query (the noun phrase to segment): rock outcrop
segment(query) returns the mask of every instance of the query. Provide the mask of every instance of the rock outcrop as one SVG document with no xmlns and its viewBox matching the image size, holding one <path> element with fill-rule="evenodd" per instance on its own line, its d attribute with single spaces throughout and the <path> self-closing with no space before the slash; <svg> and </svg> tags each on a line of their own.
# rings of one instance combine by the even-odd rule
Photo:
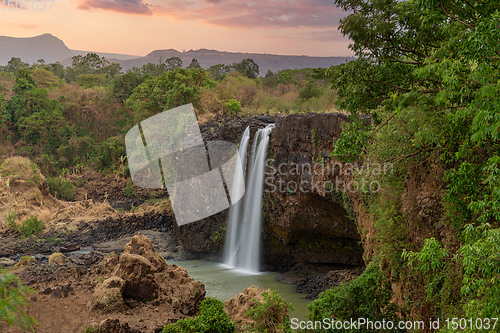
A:
<svg viewBox="0 0 500 333">
<path fill-rule="evenodd" d="M 269 148 L 264 207 L 264 240 L 265 262 L 268 268 L 281 270 L 289 268 L 295 263 L 332 264 L 363 265 L 362 257 L 363 249 L 358 244 L 360 239 L 355 222 L 346 209 L 346 203 L 339 199 L 347 181 L 343 165 L 333 160 L 330 156 L 335 141 L 341 135 L 341 123 L 348 120 L 344 114 L 306 114 L 304 115 L 290 115 L 283 118 L 272 132 Z"/>
<path fill-rule="evenodd" d="M 255 322 L 251 317 L 247 316 L 247 312 L 256 304 L 254 300 L 259 301 L 263 301 L 262 293 L 265 291 L 262 288 L 254 286 L 250 286 L 224 303 L 225 305 L 224 309 L 228 314 L 231 320 L 235 322 L 238 327 L 253 326 Z"/>
<path fill-rule="evenodd" d="M 110 254 L 103 261 L 103 272 L 107 271 L 111 265 L 116 264 L 109 278 L 99 283 L 95 289 L 93 300 L 93 308 L 101 311 L 108 312 L 123 310 L 145 302 L 158 305 L 164 303 L 170 304 L 173 311 L 185 315 L 190 315 L 194 314 L 198 305 L 205 297 L 205 289 L 202 283 L 191 278 L 183 268 L 175 265 L 168 265 L 164 259 L 157 253 L 149 239 L 143 235 L 135 235 L 126 246 L 124 251 L 117 261 L 116 254 Z"/>
</svg>

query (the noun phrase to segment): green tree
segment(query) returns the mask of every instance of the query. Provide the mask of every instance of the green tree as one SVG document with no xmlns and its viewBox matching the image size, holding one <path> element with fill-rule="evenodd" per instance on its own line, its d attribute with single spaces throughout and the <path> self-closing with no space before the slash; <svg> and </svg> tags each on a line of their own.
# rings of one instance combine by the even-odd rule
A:
<svg viewBox="0 0 500 333">
<path fill-rule="evenodd" d="M 259 67 L 252 58 L 247 58 L 238 63 L 233 63 L 231 67 L 236 71 L 251 79 L 256 79 L 259 74 Z"/>
<path fill-rule="evenodd" d="M 197 104 L 200 88 L 213 86 L 214 82 L 208 79 L 206 71 L 198 69 L 193 69 L 179 68 L 179 69 L 165 73 L 161 76 L 148 79 L 135 88 L 132 94 L 126 102 L 126 105 L 134 111 L 137 121 L 140 121 L 168 109 L 190 103 Z"/>
<path fill-rule="evenodd" d="M 223 64 L 218 64 L 216 65 L 212 65 L 208 70 L 208 71 L 214 80 L 218 81 L 222 81 L 225 77 L 231 70 L 231 67 Z"/>
<path fill-rule="evenodd" d="M 384 275 L 376 264 L 372 264 L 356 279 L 348 283 L 344 283 L 320 294 L 317 300 L 315 300 L 308 306 L 309 312 L 309 319 L 313 321 L 322 321 L 326 318 L 333 319 L 339 321 L 349 321 L 352 319 L 364 318 L 374 322 L 383 320 L 397 322 L 397 307 L 390 302 L 393 293 L 389 281 Z M 372 330 L 361 327 L 361 331 L 366 332 L 404 332 L 398 328 L 382 330 Z M 343 330 L 342 332 L 360 332 L 360 327 Z M 321 332 L 334 332 L 339 331 L 333 327 L 328 330 L 323 329 Z"/>
<path fill-rule="evenodd" d="M 173 324 L 167 324 L 161 332 L 164 333 L 189 333 L 193 332 L 202 333 L 231 333 L 236 331 L 236 326 L 230 319 L 228 315 L 224 310 L 224 303 L 217 299 L 208 297 L 200 303 L 199 312 L 196 317 L 182 319 Z"/>
<path fill-rule="evenodd" d="M 41 149 L 47 149 L 50 151 L 58 146 L 64 137 L 64 133 L 68 126 L 63 116 L 63 108 L 59 101 L 48 97 L 48 93 L 46 89 L 36 87 L 35 83 L 31 77 L 31 73 L 27 68 L 22 68 L 17 72 L 16 84 L 12 90 L 16 93 L 10 100 L 3 104 L 4 112 L 3 110 L 4 119 L 11 121 L 18 135 L 31 145 L 37 145 Z"/>
<path fill-rule="evenodd" d="M 59 78 L 61 79 L 64 78 L 65 74 L 65 70 L 63 65 L 58 62 L 54 63 L 52 63 L 48 65 L 50 71 L 54 74 Z"/>
<path fill-rule="evenodd" d="M 187 67 L 187 68 L 198 69 L 202 68 L 197 59 L 195 58 L 193 58 L 191 62 Z"/>
<path fill-rule="evenodd" d="M 177 69 L 182 67 L 182 60 L 178 57 L 171 57 L 165 61 L 166 69 L 168 71 L 173 71 Z"/>
<path fill-rule="evenodd" d="M 340 30 L 353 41 L 351 48 L 356 53 L 356 60 L 329 69 L 325 75 L 333 79 L 332 87 L 338 91 L 338 107 L 357 115 L 370 115 L 376 127 L 367 126 L 348 133 L 337 141 L 334 153 L 339 158 L 350 156 L 348 146 L 353 139 L 363 142 L 365 160 L 381 162 L 395 161 L 395 174 L 378 178 L 387 189 L 385 193 L 371 194 L 366 198 L 378 231 L 378 256 L 394 275 L 415 281 L 405 289 L 414 304 L 419 303 L 430 312 L 446 317 L 467 317 L 498 316 L 498 286 L 496 281 L 500 268 L 491 251 L 500 227 L 500 164 L 500 84 L 500 16 L 495 2 L 418 0 L 414 1 L 379 1 L 335 0 L 340 7 L 352 13 L 340 22 Z M 425 239 L 417 245 L 413 243 L 405 226 L 423 225 L 419 218 L 408 213 L 398 195 L 409 181 L 425 170 L 431 173 L 442 189 L 437 202 L 443 202 L 442 211 L 433 214 L 429 230 L 420 235 Z M 420 262 L 436 253 L 446 253 L 446 263 L 438 270 L 423 271 L 407 260 L 402 265 L 400 253 L 411 248 Z M 454 236 L 434 237 L 438 222 L 451 226 Z M 430 165 L 439 165 L 443 178 L 432 173 Z"/>
<path fill-rule="evenodd" d="M 161 75 L 167 71 L 165 63 L 161 63 L 157 65 L 152 63 L 148 63 L 148 64 L 143 65 L 139 71 L 142 76 L 147 76 L 145 75 L 153 76 L 157 76 Z"/>
<path fill-rule="evenodd" d="M 16 75 L 18 71 L 22 68 L 28 68 L 30 64 L 22 62 L 23 61 L 19 58 L 13 57 L 8 63 L 6 67 L 6 71 L 9 72 L 13 73 Z"/>
<path fill-rule="evenodd" d="M 129 98 L 133 91 L 142 81 L 141 77 L 136 73 L 132 72 L 128 72 L 124 74 L 115 77 L 112 83 L 112 90 L 115 97 L 117 97 L 120 102 L 125 102 L 125 100 Z"/>
</svg>

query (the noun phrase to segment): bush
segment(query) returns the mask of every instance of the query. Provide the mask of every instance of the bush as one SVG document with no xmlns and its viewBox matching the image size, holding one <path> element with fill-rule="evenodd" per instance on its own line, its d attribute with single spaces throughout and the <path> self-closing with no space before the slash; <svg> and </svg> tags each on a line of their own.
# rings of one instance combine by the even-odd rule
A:
<svg viewBox="0 0 500 333">
<path fill-rule="evenodd" d="M 237 115 L 241 110 L 241 105 L 238 101 L 234 99 L 229 99 L 225 104 L 225 105 L 227 109 L 227 114 L 230 115 Z"/>
<path fill-rule="evenodd" d="M 308 81 L 306 85 L 299 90 L 299 99 L 304 100 L 308 100 L 315 97 L 319 97 L 322 93 L 321 89 L 315 81 Z"/>
<path fill-rule="evenodd" d="M 0 277 L 0 321 L 5 321 L 10 326 L 16 325 L 17 326 L 24 330 L 30 330 L 34 331 L 33 326 L 38 324 L 35 319 L 26 315 L 23 309 L 24 306 L 29 305 L 25 294 L 32 290 L 24 286 L 23 286 L 19 278 L 11 274 L 7 274 L 5 270 L 2 270 Z"/>
<path fill-rule="evenodd" d="M 181 319 L 174 324 L 167 324 L 162 331 L 162 333 L 189 333 L 193 332 L 202 333 L 226 333 L 235 332 L 236 328 L 234 323 L 230 321 L 228 314 L 224 310 L 224 303 L 217 299 L 208 297 L 200 303 L 199 313 L 196 317 L 192 318 Z"/>
<path fill-rule="evenodd" d="M 288 311 L 293 311 L 294 309 L 291 303 L 286 303 L 281 296 L 274 291 L 269 292 L 265 291 L 262 293 L 263 299 L 260 303 L 260 300 L 252 299 L 256 304 L 247 312 L 247 315 L 252 317 L 255 321 L 254 330 L 256 332 L 291 332 L 291 326 Z"/>
<path fill-rule="evenodd" d="M 69 180 L 65 180 L 60 178 L 56 178 L 48 177 L 46 181 L 48 185 L 50 193 L 55 197 L 59 199 L 64 199 L 68 201 L 74 201 L 74 187 L 73 183 Z"/>
<path fill-rule="evenodd" d="M 44 225 L 43 221 L 39 221 L 37 217 L 32 217 L 27 219 L 26 219 L 19 228 L 20 232 L 22 233 L 24 237 L 30 237 L 34 235 L 36 235 L 44 230 Z"/>
<path fill-rule="evenodd" d="M 111 137 L 99 143 L 97 155 L 97 162 L 99 170 L 113 170 L 117 169 L 120 165 L 120 158 L 126 155 L 125 146 L 123 137 Z"/>
<path fill-rule="evenodd" d="M 96 74 L 79 74 L 77 78 L 77 84 L 84 88 L 92 88 L 98 86 L 104 86 L 106 83 L 106 78 L 104 75 Z"/>
<path fill-rule="evenodd" d="M 6 218 L 8 228 L 12 229 L 13 230 L 18 230 L 18 227 L 16 222 L 17 216 L 17 212 L 16 214 L 15 210 L 10 210 L 8 214 L 6 215 L 5 220 Z"/>
<path fill-rule="evenodd" d="M 128 197 L 131 197 L 136 195 L 136 193 L 134 189 L 133 184 L 131 179 L 129 179 L 124 189 L 124 195 Z"/>
<path fill-rule="evenodd" d="M 361 318 L 365 318 L 372 321 L 392 320 L 393 322 L 397 321 L 396 313 L 397 309 L 395 304 L 389 302 L 392 295 L 392 290 L 388 279 L 386 279 L 377 264 L 371 264 L 357 279 L 350 282 L 339 285 L 320 294 L 318 299 L 313 301 L 308 307 L 309 311 L 309 319 L 313 321 L 321 321 L 324 319 L 329 318 L 342 321 Z M 347 332 L 359 332 L 358 328 L 344 331 Z M 394 330 L 376 331 L 379 332 L 398 332 L 398 330 Z M 364 330 L 367 332 L 375 332 L 375 330 Z M 333 327 L 329 332 L 336 331 Z"/>
</svg>

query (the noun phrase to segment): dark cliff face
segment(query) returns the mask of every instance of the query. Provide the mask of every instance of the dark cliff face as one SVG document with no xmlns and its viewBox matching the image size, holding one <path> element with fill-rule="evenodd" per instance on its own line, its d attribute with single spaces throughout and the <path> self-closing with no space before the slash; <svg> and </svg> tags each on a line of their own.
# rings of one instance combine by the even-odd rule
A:
<svg viewBox="0 0 500 333">
<path fill-rule="evenodd" d="M 271 134 L 269 146 L 263 205 L 263 260 L 264 268 L 270 270 L 286 270 L 298 263 L 363 265 L 362 255 L 363 250 L 359 244 L 360 239 L 355 222 L 339 199 L 342 193 L 334 190 L 344 181 L 342 175 L 338 176 L 330 172 L 328 168 L 333 162 L 329 157 L 334 142 L 340 135 L 342 122 L 348 120 L 344 114 L 331 114 L 308 114 L 273 117 L 269 116 L 259 116 L 220 123 L 215 123 L 202 125 L 202 132 L 205 140 L 222 140 L 238 143 L 246 127 L 250 126 L 252 139 L 256 130 L 270 123 L 275 123 L 276 127 Z M 186 250 L 200 254 L 221 254 L 223 241 L 218 241 L 217 232 L 221 233 L 227 222 L 227 211 L 204 220 L 175 228 L 174 233 Z"/>
<path fill-rule="evenodd" d="M 291 115 L 284 118 L 272 132 L 268 157 L 268 168 L 264 209 L 264 244 L 265 254 L 264 263 L 269 267 L 283 269 L 294 263 L 338 264 L 357 265 L 362 264 L 362 248 L 358 244 L 360 239 L 354 220 L 350 218 L 339 197 L 342 193 L 335 189 L 342 190 L 343 175 L 338 175 L 333 172 L 334 161 L 330 157 L 334 141 L 340 136 L 342 122 L 348 120 L 344 114 L 306 114 L 304 115 Z"/>
</svg>

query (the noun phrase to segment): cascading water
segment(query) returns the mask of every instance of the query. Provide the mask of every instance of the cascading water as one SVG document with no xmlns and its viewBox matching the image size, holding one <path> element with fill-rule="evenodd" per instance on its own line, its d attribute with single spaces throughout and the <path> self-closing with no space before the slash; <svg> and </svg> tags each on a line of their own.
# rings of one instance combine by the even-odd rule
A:
<svg viewBox="0 0 500 333">
<path fill-rule="evenodd" d="M 235 267 L 236 263 L 236 254 L 239 246 L 238 242 L 239 236 L 238 236 L 240 213 L 242 206 L 243 198 L 237 202 L 232 204 L 231 208 L 230 208 L 226 241 L 225 246 L 225 264 L 231 267 Z M 247 149 L 250 135 L 248 126 L 243 133 L 239 148 L 239 158 L 240 164 L 237 163 L 235 167 L 241 168 L 242 173 L 238 170 L 234 173 L 233 186 L 233 190 L 234 194 L 241 193 L 243 192 L 245 184 L 245 179 L 247 159 Z M 231 197 L 235 197 L 232 192 Z"/>
<path fill-rule="evenodd" d="M 231 206 L 229 217 L 225 251 L 225 264 L 231 268 L 235 268 L 250 273 L 256 273 L 259 271 L 260 257 L 261 220 L 262 210 L 262 200 L 266 162 L 267 151 L 269 140 L 269 135 L 271 131 L 276 125 L 271 124 L 262 129 L 258 130 L 254 137 L 250 159 L 248 183 L 243 199 Z M 235 178 L 233 182 L 235 191 L 242 190 L 236 186 L 244 186 L 246 159 L 247 149 L 249 138 L 249 128 L 247 128 L 244 133 L 241 140 L 239 154 L 243 172 L 235 172 Z"/>
</svg>

